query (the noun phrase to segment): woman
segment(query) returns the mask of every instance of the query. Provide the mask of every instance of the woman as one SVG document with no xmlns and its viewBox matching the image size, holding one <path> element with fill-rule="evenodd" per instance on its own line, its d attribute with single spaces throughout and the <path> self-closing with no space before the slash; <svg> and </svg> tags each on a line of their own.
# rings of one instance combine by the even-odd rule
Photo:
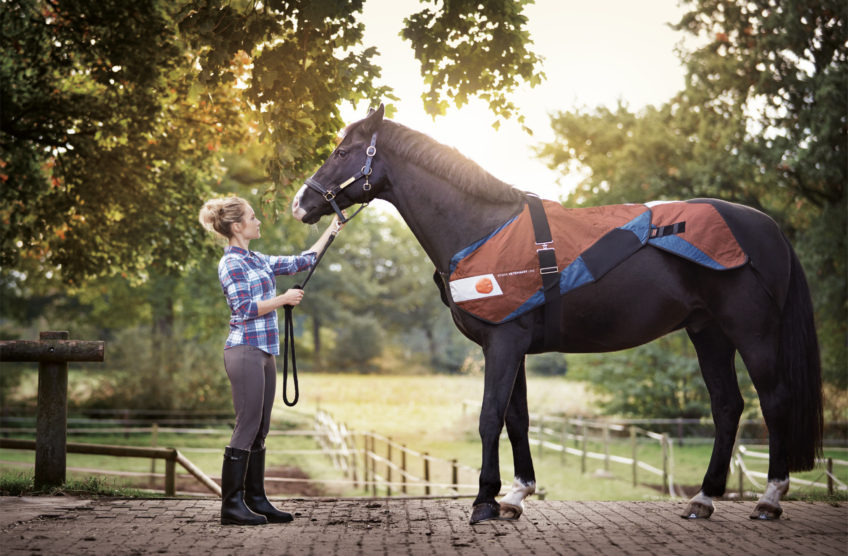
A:
<svg viewBox="0 0 848 556">
<path fill-rule="evenodd" d="M 275 355 L 279 355 L 279 336 L 276 309 L 288 305 L 298 305 L 305 294 L 302 289 L 290 289 L 280 295 L 276 294 L 275 275 L 290 275 L 315 265 L 316 255 L 342 226 L 336 218 L 313 246 L 299 256 L 269 256 L 249 250 L 249 241 L 260 238 L 260 222 L 247 201 L 236 196 L 208 201 L 200 211 L 199 220 L 204 227 L 227 240 L 228 244 L 218 266 L 219 279 L 231 311 L 230 330 L 224 349 L 225 368 L 231 383 L 236 422 L 230 443 L 225 449 L 222 473 L 221 524 L 257 525 L 270 522 L 283 523 L 292 521 L 292 515 L 274 508 L 268 500 L 264 488 L 265 450 L 264 441 L 269 429 L 276 387 Z"/>
</svg>

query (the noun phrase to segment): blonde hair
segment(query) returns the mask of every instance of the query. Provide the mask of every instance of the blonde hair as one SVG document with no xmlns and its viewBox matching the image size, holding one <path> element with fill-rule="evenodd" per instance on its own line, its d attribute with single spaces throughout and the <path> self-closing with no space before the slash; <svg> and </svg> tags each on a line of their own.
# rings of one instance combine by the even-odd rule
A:
<svg viewBox="0 0 848 556">
<path fill-rule="evenodd" d="M 226 239 L 232 238 L 232 232 L 231 228 L 233 223 L 242 221 L 245 214 L 248 203 L 246 200 L 236 196 L 213 199 L 206 202 L 199 212 L 199 221 L 204 228 Z"/>
</svg>

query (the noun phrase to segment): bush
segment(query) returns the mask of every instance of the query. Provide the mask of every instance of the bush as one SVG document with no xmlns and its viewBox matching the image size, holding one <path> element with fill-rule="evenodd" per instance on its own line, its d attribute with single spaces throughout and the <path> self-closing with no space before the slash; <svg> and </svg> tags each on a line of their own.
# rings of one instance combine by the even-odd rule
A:
<svg viewBox="0 0 848 556">
<path fill-rule="evenodd" d="M 210 341 L 202 342 L 183 337 L 177 330 L 171 337 L 154 336 L 147 327 L 130 329 L 120 332 L 108 347 L 103 380 L 100 387 L 83 405 L 89 407 L 138 409 L 174 409 L 189 410 L 196 409 L 211 410 L 232 408 L 230 388 L 223 362 L 223 343 Z"/>
<path fill-rule="evenodd" d="M 382 354 L 384 337 L 383 328 L 377 320 L 370 316 L 356 316 L 348 318 L 337 331 L 335 346 L 331 354 L 332 363 L 341 371 L 370 372 L 377 370 L 377 366 L 372 362 Z"/>
<path fill-rule="evenodd" d="M 540 376 L 565 376 L 567 372 L 568 367 L 565 355 L 561 353 L 545 353 L 543 354 L 531 355 L 527 357 L 526 364 L 526 370 L 528 374 Z"/>
</svg>

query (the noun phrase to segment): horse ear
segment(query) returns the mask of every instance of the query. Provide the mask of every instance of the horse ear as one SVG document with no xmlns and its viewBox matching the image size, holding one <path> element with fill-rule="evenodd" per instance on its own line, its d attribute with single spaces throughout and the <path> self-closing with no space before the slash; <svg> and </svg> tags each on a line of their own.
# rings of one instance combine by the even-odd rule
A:
<svg viewBox="0 0 848 556">
<path fill-rule="evenodd" d="M 384 117 L 384 105 L 382 102 L 377 109 L 370 109 L 368 114 L 363 123 L 363 129 L 368 133 L 372 133 L 377 130 Z"/>
</svg>

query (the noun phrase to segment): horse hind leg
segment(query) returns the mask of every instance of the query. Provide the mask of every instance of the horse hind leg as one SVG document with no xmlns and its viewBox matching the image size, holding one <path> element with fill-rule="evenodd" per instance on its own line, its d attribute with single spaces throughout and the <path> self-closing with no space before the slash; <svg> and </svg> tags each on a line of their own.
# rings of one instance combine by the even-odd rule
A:
<svg viewBox="0 0 848 556">
<path fill-rule="evenodd" d="M 750 517 L 754 519 L 769 520 L 778 519 L 783 512 L 780 502 L 781 497 L 787 493 L 789 486 L 788 441 L 789 433 L 791 404 L 792 398 L 788 385 L 779 380 L 779 371 L 774 358 L 762 353 L 747 356 L 742 352 L 745 361 L 758 394 L 763 415 L 768 430 L 769 444 L 769 458 L 768 481 L 765 493 L 761 496 Z M 753 349 L 760 352 L 764 351 L 761 347 Z"/>
<path fill-rule="evenodd" d="M 710 397 L 712 414 L 716 430 L 712 455 L 699 493 L 690 500 L 682 517 L 691 519 L 709 518 L 714 511 L 713 498 L 723 495 L 725 491 L 731 456 L 744 404 L 737 381 L 734 361 L 736 348 L 717 325 L 713 324 L 698 332 L 687 330 L 695 347 L 702 375 L 705 381 Z"/>
<path fill-rule="evenodd" d="M 514 520 L 519 518 L 524 510 L 523 500 L 534 493 L 536 488 L 535 475 L 529 443 L 529 415 L 527 401 L 527 392 L 525 368 L 525 362 L 521 361 L 513 391 L 506 414 L 506 427 L 512 449 L 515 472 L 513 484 L 510 490 L 499 502 L 501 519 Z"/>
<path fill-rule="evenodd" d="M 758 395 L 769 438 L 769 458 L 768 481 L 766 492 L 762 495 L 750 517 L 754 519 L 770 520 L 779 518 L 783 511 L 780 505 L 780 499 L 789 489 L 789 446 L 791 415 L 793 401 L 791 387 L 785 380 L 781 362 L 779 357 L 777 319 L 771 319 L 757 330 L 748 329 L 745 340 L 739 343 L 739 350 L 747 368 Z"/>
</svg>

